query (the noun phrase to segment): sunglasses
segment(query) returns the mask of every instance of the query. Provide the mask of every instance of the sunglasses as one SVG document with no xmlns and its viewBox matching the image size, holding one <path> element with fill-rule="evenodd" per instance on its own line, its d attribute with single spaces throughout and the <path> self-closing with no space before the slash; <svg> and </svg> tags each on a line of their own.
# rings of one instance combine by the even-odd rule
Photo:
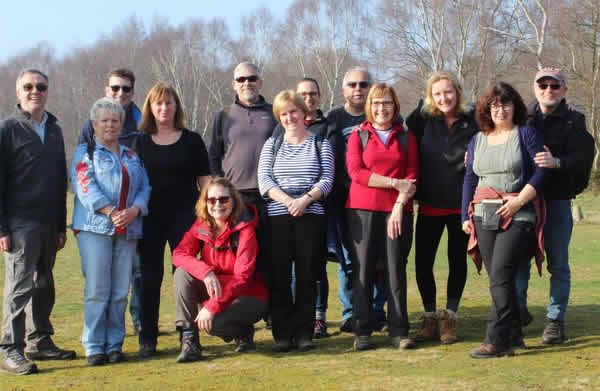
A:
<svg viewBox="0 0 600 391">
<path fill-rule="evenodd" d="M 252 76 L 241 76 L 235 79 L 235 81 L 241 84 L 247 81 L 250 82 L 257 82 L 259 79 L 259 77 L 255 75 L 250 75 Z"/>
<path fill-rule="evenodd" d="M 44 92 L 48 89 L 48 85 L 46 84 L 41 83 L 35 84 L 35 85 L 31 83 L 28 83 L 23 85 L 23 89 L 28 92 L 33 90 L 34 88 L 39 92 Z"/>
<path fill-rule="evenodd" d="M 315 91 L 311 91 L 307 92 L 303 92 L 300 94 L 304 97 L 310 96 L 311 97 L 315 97 L 319 95 L 319 93 Z"/>
<path fill-rule="evenodd" d="M 113 92 L 116 93 L 121 89 L 124 93 L 129 93 L 132 91 L 133 87 L 129 86 L 111 85 L 110 87 Z"/>
<path fill-rule="evenodd" d="M 555 84 L 541 83 L 537 83 L 538 87 L 542 90 L 547 90 L 545 89 L 549 87 L 553 90 L 557 90 L 561 88 L 563 86 L 560 84 Z"/>
<path fill-rule="evenodd" d="M 207 199 L 207 202 L 211 205 L 215 205 L 217 202 L 222 205 L 225 204 L 229 203 L 231 199 L 231 196 L 227 195 L 229 196 L 212 197 L 208 197 Z"/>
<path fill-rule="evenodd" d="M 358 82 L 348 82 L 346 85 L 351 88 L 355 88 L 357 85 L 362 89 L 364 89 L 368 87 L 369 86 L 369 82 L 365 81 L 362 81 Z"/>
</svg>

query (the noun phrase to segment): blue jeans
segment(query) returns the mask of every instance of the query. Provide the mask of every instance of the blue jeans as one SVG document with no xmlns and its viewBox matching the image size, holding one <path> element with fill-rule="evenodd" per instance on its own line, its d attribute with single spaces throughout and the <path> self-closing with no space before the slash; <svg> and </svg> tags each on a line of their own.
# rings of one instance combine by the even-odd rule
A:
<svg viewBox="0 0 600 391">
<path fill-rule="evenodd" d="M 84 293 L 84 325 L 82 341 L 87 356 L 95 354 L 108 353 L 121 350 L 125 334 L 125 313 L 134 257 L 136 250 L 137 240 L 128 240 L 120 235 L 110 236 L 81 231 L 76 236 L 80 253 L 83 275 L 85 280 Z"/>
<path fill-rule="evenodd" d="M 141 324 L 140 312 L 141 310 L 141 269 L 139 253 L 136 251 L 133 262 L 132 272 L 131 289 L 131 293 L 129 305 L 129 310 L 132 320 L 133 325 L 137 328 L 139 328 Z"/>
<path fill-rule="evenodd" d="M 546 223 L 544 227 L 544 242 L 547 261 L 547 269 L 551 276 L 550 281 L 550 301 L 547 308 L 547 319 L 564 321 L 567 306 L 569 299 L 571 279 L 568 250 L 572 232 L 573 224 L 570 200 L 548 200 L 547 207 Z M 523 309 L 527 304 L 527 292 L 530 273 L 530 263 L 526 262 L 521 265 L 517 273 L 515 284 L 519 306 Z"/>
<path fill-rule="evenodd" d="M 342 321 L 351 318 L 353 313 L 352 299 L 353 297 L 351 285 L 347 282 L 352 280 L 352 264 L 348 250 L 345 241 L 345 231 L 344 227 L 345 223 L 345 208 L 342 206 L 332 205 L 328 214 L 328 221 L 327 244 L 329 252 L 335 254 L 339 263 L 338 270 L 338 296 L 342 306 Z M 385 292 L 385 286 L 382 280 L 375 283 L 374 294 L 373 307 L 377 321 L 385 321 L 386 317 L 384 307 L 387 298 Z"/>
</svg>

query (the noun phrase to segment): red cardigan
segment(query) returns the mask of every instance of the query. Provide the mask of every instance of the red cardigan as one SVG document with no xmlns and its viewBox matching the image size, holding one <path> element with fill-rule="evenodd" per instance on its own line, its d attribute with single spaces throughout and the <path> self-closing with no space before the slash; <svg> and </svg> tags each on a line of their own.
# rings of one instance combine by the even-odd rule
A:
<svg viewBox="0 0 600 391">
<path fill-rule="evenodd" d="M 359 130 L 353 132 L 348 141 L 346 159 L 348 173 L 351 179 L 351 183 L 346 206 L 348 208 L 375 211 L 391 212 L 397 197 L 398 193 L 395 189 L 368 187 L 369 178 L 374 173 L 385 176 L 400 179 L 418 179 L 419 172 L 418 145 L 413 132 L 408 132 L 407 147 L 403 147 L 396 133 L 406 131 L 401 123 L 394 124 L 387 139 L 387 145 L 384 145 L 370 123 L 365 122 L 360 125 Z M 371 132 L 364 151 L 359 136 L 359 132 Z M 405 205 L 404 210 L 408 212 L 412 212 L 412 197 Z"/>
<path fill-rule="evenodd" d="M 256 211 L 253 207 L 249 207 L 249 213 L 245 214 L 235 226 L 231 227 L 229 222 L 227 228 L 217 238 L 213 237 L 208 227 L 203 221 L 197 220 L 183 238 L 173 252 L 172 261 L 174 266 L 180 267 L 200 281 L 211 271 L 215 273 L 222 287 L 222 296 L 218 298 L 209 298 L 200 304 L 214 315 L 228 308 L 232 301 L 241 296 L 249 296 L 268 301 L 268 294 L 264 280 L 261 274 L 255 273 L 256 259 L 258 248 L 255 229 L 258 223 Z M 230 237 L 235 231 L 239 231 L 239 240 L 236 254 L 230 247 Z M 200 259 L 196 258 L 199 252 L 201 255 Z"/>
</svg>

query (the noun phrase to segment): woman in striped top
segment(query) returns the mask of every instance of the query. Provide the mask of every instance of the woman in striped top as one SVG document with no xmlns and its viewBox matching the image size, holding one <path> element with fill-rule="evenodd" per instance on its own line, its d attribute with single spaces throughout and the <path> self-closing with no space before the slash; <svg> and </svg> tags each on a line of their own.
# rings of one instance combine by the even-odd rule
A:
<svg viewBox="0 0 600 391">
<path fill-rule="evenodd" d="M 261 152 L 258 169 L 259 190 L 267 200 L 267 207 L 270 223 L 270 241 L 272 245 L 270 257 L 270 276 L 272 331 L 276 342 L 275 351 L 284 352 L 291 350 L 294 345 L 301 351 L 313 348 L 312 338 L 315 312 L 316 289 L 313 262 L 319 258 L 324 247 L 326 222 L 324 214 L 323 200 L 331 189 L 334 175 L 334 164 L 333 153 L 329 143 L 308 131 L 304 122 L 308 110 L 301 97 L 292 90 L 285 90 L 276 95 L 273 104 L 273 113 L 285 130 L 284 134 L 275 135 L 267 140 Z M 296 284 L 296 296 L 293 302 L 290 286 L 292 262 L 295 262 Z"/>
</svg>

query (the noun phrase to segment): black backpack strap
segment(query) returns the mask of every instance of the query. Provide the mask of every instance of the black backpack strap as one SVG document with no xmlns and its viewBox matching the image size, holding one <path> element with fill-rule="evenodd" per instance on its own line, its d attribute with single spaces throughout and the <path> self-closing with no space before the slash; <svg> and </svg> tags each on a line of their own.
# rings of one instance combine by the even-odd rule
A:
<svg viewBox="0 0 600 391">
<path fill-rule="evenodd" d="M 407 151 L 408 149 L 408 132 L 403 130 L 404 131 L 397 132 L 397 136 L 403 151 Z M 368 131 L 364 131 L 356 130 L 359 132 L 359 136 L 361 141 L 361 144 L 364 151 L 370 136 L 370 134 Z"/>
<path fill-rule="evenodd" d="M 355 130 L 359 133 L 359 136 L 361 141 L 362 149 L 364 150 L 368 142 L 370 135 L 371 134 L 367 131 L 362 131 L 359 129 Z"/>
</svg>

